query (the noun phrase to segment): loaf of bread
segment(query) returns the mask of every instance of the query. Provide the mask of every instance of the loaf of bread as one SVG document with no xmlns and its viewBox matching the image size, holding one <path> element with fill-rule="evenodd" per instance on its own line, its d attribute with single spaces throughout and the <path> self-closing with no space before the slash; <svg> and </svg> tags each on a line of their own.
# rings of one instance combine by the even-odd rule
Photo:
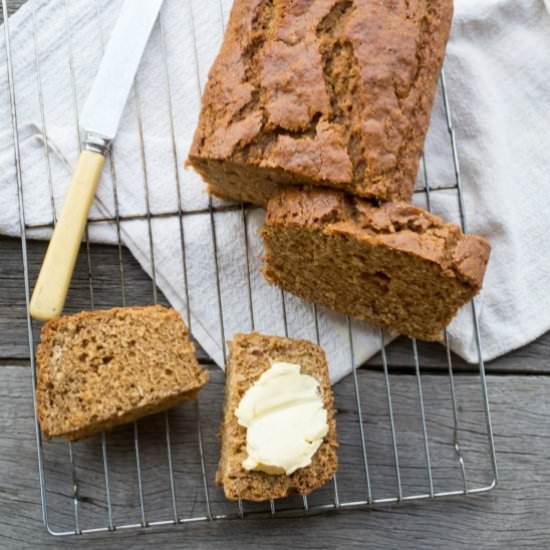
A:
<svg viewBox="0 0 550 550">
<path fill-rule="evenodd" d="M 376 208 L 367 201 L 329 190 L 300 190 L 290 189 L 271 199 L 262 233 L 265 248 L 263 271 L 268 281 L 304 299 L 384 328 L 391 332 L 430 341 L 442 340 L 442 332 L 462 306 L 480 291 L 491 247 L 483 238 L 464 234 L 456 225 L 446 224 L 438 217 L 407 203 L 386 203 Z"/>
<path fill-rule="evenodd" d="M 307 0 L 235 0 L 222 48 L 211 70 L 204 94 L 201 113 L 188 161 L 207 183 L 209 192 L 220 197 L 264 206 L 281 185 L 302 184 L 333 187 L 359 196 L 381 200 L 410 200 L 452 19 L 452 0 Z"/>
<path fill-rule="evenodd" d="M 36 393 L 38 419 L 45 438 L 63 437 L 69 440 L 77 440 L 124 423 L 170 408 L 186 400 L 195 398 L 198 391 L 207 381 L 208 373 L 198 365 L 187 328 L 176 311 L 159 306 L 118 308 L 105 311 L 84 312 L 50 321 L 44 325 L 37 353 L 38 375 Z"/>
<path fill-rule="evenodd" d="M 222 486 L 226 497 L 231 500 L 243 499 L 255 501 L 282 498 L 292 493 L 307 495 L 324 484 L 334 476 L 337 465 L 337 447 L 335 417 L 332 392 L 328 374 L 328 368 L 325 355 L 321 348 L 307 341 L 270 336 L 264 336 L 257 333 L 236 335 L 230 345 L 230 356 L 226 371 L 226 382 L 224 416 L 221 429 L 222 441 L 221 457 L 216 477 L 217 483 Z M 300 364 L 302 373 L 316 378 L 320 383 L 320 390 L 324 406 L 327 412 L 328 432 L 323 442 L 313 457 L 310 465 L 299 469 L 290 475 L 280 474 L 276 475 L 254 470 L 248 471 L 243 468 L 242 464 L 247 455 L 246 446 L 246 428 L 239 424 L 235 414 L 243 396 L 246 392 L 271 365 L 273 361 Z"/>
</svg>

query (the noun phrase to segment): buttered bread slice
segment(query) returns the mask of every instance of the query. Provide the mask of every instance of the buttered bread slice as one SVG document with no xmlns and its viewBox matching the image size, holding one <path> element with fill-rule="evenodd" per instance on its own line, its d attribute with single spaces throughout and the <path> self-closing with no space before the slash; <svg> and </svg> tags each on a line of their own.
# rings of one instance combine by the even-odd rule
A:
<svg viewBox="0 0 550 550">
<path fill-rule="evenodd" d="M 242 499 L 256 501 L 281 498 L 293 493 L 307 495 L 327 482 L 335 475 L 337 465 L 335 413 L 325 354 L 321 348 L 307 341 L 251 333 L 236 335 L 230 346 L 230 357 L 226 370 L 226 383 L 221 455 L 216 480 L 223 488 L 226 497 L 231 500 Z"/>
</svg>

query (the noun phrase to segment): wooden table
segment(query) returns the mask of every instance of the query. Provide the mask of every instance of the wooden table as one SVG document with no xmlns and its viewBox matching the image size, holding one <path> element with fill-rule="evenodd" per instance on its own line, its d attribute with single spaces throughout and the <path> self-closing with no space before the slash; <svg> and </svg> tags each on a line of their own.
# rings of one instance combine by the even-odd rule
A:
<svg viewBox="0 0 550 550">
<path fill-rule="evenodd" d="M 125 545 L 135 548 L 274 548 L 423 548 L 547 548 L 550 544 L 550 524 L 548 517 L 550 498 L 550 408 L 548 396 L 550 391 L 550 333 L 531 344 L 487 365 L 488 383 L 500 475 L 500 485 L 488 494 L 327 515 L 288 519 L 231 521 L 219 521 L 162 529 L 63 539 L 51 537 L 42 526 L 33 415 L 21 253 L 19 240 L 0 238 L 0 548 L 54 548 L 76 545 L 80 548 L 111 548 Z M 95 278 L 101 282 L 101 293 L 96 295 L 95 307 L 109 307 L 117 303 L 118 250 L 105 246 L 91 246 Z M 441 406 L 442 423 L 448 422 L 448 404 L 440 395 L 446 365 L 438 346 L 422 345 L 424 393 L 434 396 L 434 407 Z M 409 343 L 399 339 L 388 347 L 392 368 L 392 386 L 396 393 L 406 385 L 414 371 Z M 125 277 L 130 282 L 128 302 L 141 303 L 150 291 L 150 282 L 129 253 L 123 251 Z M 455 358 L 457 384 L 463 388 L 465 403 L 475 410 L 479 387 L 474 376 L 476 369 Z M 89 309 L 87 265 L 83 257 L 77 268 L 71 292 L 71 308 Z M 359 371 L 359 385 L 383 395 L 381 357 L 376 357 Z M 357 435 L 346 427 L 353 418 L 343 402 L 339 408 L 340 444 L 344 447 L 357 447 Z M 44 243 L 29 242 L 30 279 L 35 279 L 45 248 Z M 203 411 L 203 424 L 215 426 L 219 420 L 219 404 Z M 210 364 L 212 391 L 222 392 L 223 376 Z M 337 396 L 352 395 L 351 380 L 345 380 L 336 387 Z M 13 12 L 25 0 L 13 0 L 9 4 Z M 209 359 L 201 352 L 201 361 L 208 366 Z M 401 417 L 407 417 L 407 405 L 405 400 Z"/>
<path fill-rule="evenodd" d="M 41 522 L 31 395 L 31 385 L 26 327 L 20 245 L 19 240 L 0 238 L 0 548 L 55 548 L 76 543 L 81 548 L 109 548 L 125 543 L 135 548 L 182 548 L 238 547 L 286 548 L 293 544 L 305 548 L 363 547 L 374 548 L 545 548 L 550 542 L 548 511 L 550 491 L 549 445 L 550 441 L 549 370 L 548 364 L 550 333 L 528 346 L 486 365 L 501 482 L 495 490 L 484 495 L 418 503 L 306 518 L 213 522 L 142 532 L 129 532 L 60 540 L 47 534 Z M 98 297 L 97 308 L 115 303 L 118 251 L 110 246 L 92 246 L 95 276 L 101 280 L 104 293 Z M 423 346 L 424 390 L 427 394 L 440 391 L 443 364 L 438 346 Z M 411 358 L 407 344 L 403 339 L 389 346 L 394 392 L 399 392 L 399 380 L 410 377 Z M 146 296 L 151 283 L 127 251 L 123 255 L 125 272 L 135 296 Z M 77 267 L 73 286 L 72 307 L 87 307 L 87 263 L 83 261 Z M 457 384 L 463 383 L 474 399 L 478 398 L 478 385 L 472 375 L 473 368 L 455 359 Z M 360 370 L 360 383 L 375 386 L 380 382 L 380 357 Z M 30 278 L 35 278 L 45 247 L 43 243 L 29 242 Z M 203 410 L 203 424 L 216 424 L 219 420 L 219 410 Z M 340 434 L 342 446 L 356 444 L 357 435 L 344 429 Z M 344 380 L 335 390 L 351 396 L 350 380 Z M 219 388 L 223 382 L 221 374 L 212 369 L 212 385 Z M 442 410 L 448 406 L 442 401 Z"/>
</svg>

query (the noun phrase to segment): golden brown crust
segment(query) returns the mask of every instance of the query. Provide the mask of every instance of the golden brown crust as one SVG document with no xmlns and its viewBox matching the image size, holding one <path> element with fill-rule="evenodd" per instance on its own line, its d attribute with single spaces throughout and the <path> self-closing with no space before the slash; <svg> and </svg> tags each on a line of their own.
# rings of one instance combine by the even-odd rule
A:
<svg viewBox="0 0 550 550">
<path fill-rule="evenodd" d="M 169 408 L 183 401 L 195 398 L 198 391 L 208 380 L 208 373 L 200 367 L 194 355 L 194 348 L 185 325 L 176 311 L 159 306 L 147 306 L 83 312 L 48 321 L 42 328 L 41 341 L 37 350 L 37 382 L 36 395 L 38 419 L 45 438 L 58 437 L 76 440 Z"/>
<path fill-rule="evenodd" d="M 479 236 L 464 235 L 458 226 L 444 223 L 440 218 L 405 202 L 385 203 L 378 207 L 362 199 L 351 197 L 339 192 L 322 189 L 288 189 L 270 200 L 262 234 L 264 242 L 263 272 L 268 281 L 307 300 L 387 329 L 391 332 L 426 340 L 441 340 L 444 328 L 450 323 L 456 312 L 480 290 L 490 253 L 490 244 Z"/>
<path fill-rule="evenodd" d="M 360 196 L 382 200 L 408 200 L 411 196 L 452 17 L 452 0 L 418 0 L 381 2 L 377 0 L 235 0 L 221 50 L 210 72 L 198 126 L 188 160 L 218 193 L 239 201 L 245 197 L 264 206 L 266 197 L 254 190 L 265 184 L 270 188 L 282 182 L 334 187 Z M 250 171 L 250 183 L 228 180 L 219 163 L 230 162 Z"/>
<path fill-rule="evenodd" d="M 321 348 L 307 341 L 251 333 L 236 335 L 230 346 L 231 353 L 226 372 L 226 390 L 222 428 L 222 451 L 215 482 L 223 486 L 225 495 L 230 500 L 244 499 L 256 501 L 283 498 L 292 493 L 306 495 L 321 486 L 333 477 L 337 466 L 337 447 L 335 413 L 332 392 L 325 355 Z M 272 361 L 280 360 L 300 364 L 302 372 L 318 378 L 324 405 L 328 414 L 329 431 L 323 443 L 313 458 L 310 466 L 298 470 L 289 476 L 285 475 L 272 475 L 257 471 L 246 471 L 242 466 L 242 462 L 246 456 L 246 428 L 239 425 L 234 413 L 246 391 L 270 366 Z"/>
</svg>

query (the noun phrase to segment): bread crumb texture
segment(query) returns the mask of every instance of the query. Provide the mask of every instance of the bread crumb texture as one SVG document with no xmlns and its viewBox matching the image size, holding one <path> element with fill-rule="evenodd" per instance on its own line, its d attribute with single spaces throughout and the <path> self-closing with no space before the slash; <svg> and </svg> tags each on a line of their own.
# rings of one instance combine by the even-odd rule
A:
<svg viewBox="0 0 550 550">
<path fill-rule="evenodd" d="M 328 374 L 328 367 L 325 355 L 321 348 L 307 341 L 261 335 L 257 333 L 236 335 L 230 345 L 230 356 L 226 372 L 226 382 L 224 416 L 221 429 L 222 441 L 222 451 L 216 478 L 217 483 L 223 486 L 226 497 L 231 500 L 243 499 L 254 501 L 283 498 L 293 493 L 307 495 L 327 482 L 334 476 L 337 468 L 337 445 L 335 415 L 333 396 Z M 320 447 L 312 459 L 312 464 L 289 475 L 281 474 L 277 475 L 269 474 L 259 471 L 246 471 L 241 464 L 246 457 L 246 428 L 238 424 L 235 412 L 244 394 L 271 365 L 273 361 L 294 363 L 301 365 L 301 372 L 315 377 L 320 383 L 320 389 L 327 416 L 329 431 Z"/>
<path fill-rule="evenodd" d="M 45 438 L 62 436 L 70 440 L 76 440 L 150 414 L 156 413 L 176 405 L 185 400 L 195 398 L 198 391 L 207 381 L 209 374 L 199 366 L 187 328 L 177 311 L 159 306 L 121 308 L 85 312 L 49 321 L 43 327 L 37 353 L 38 375 L 36 393 L 38 419 Z"/>
<path fill-rule="evenodd" d="M 378 207 L 364 200 L 348 196 L 340 192 L 318 189 L 300 190 L 288 189 L 269 201 L 266 221 L 262 233 L 264 244 L 263 272 L 268 281 L 307 300 L 384 328 L 393 333 L 426 340 L 442 340 L 442 332 L 462 306 L 473 298 L 480 290 L 490 253 L 490 244 L 481 237 L 464 234 L 457 225 L 444 223 L 440 218 L 406 202 L 386 203 Z"/>
<path fill-rule="evenodd" d="M 262 205 L 283 185 L 300 184 L 330 186 L 364 197 L 385 201 L 410 199 L 413 191 L 419 159 L 427 129 L 452 18 L 453 0 L 235 0 L 221 50 L 210 72 L 203 98 L 201 115 L 188 161 L 207 181 L 211 193 L 230 199 L 247 201 Z"/>
</svg>

